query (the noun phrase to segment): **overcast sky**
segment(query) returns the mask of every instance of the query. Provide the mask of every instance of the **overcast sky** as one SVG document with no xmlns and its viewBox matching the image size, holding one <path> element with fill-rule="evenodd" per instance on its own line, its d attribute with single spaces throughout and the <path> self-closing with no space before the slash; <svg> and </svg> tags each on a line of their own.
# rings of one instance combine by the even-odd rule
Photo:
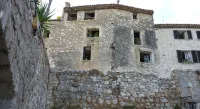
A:
<svg viewBox="0 0 200 109">
<path fill-rule="evenodd" d="M 196 23 L 200 24 L 200 0 L 120 0 L 120 4 L 136 7 L 146 9 L 150 9 L 154 10 L 154 19 L 155 23 Z M 53 0 L 51 10 L 55 9 L 55 17 L 53 18 L 56 18 L 56 16 L 61 16 L 62 10 L 65 5 L 65 2 L 70 2 L 71 4 L 71 6 L 88 5 L 99 4 L 106 4 L 115 3 L 118 1 L 116 0 Z M 44 2 L 48 2 L 48 0 L 43 0 Z"/>
</svg>

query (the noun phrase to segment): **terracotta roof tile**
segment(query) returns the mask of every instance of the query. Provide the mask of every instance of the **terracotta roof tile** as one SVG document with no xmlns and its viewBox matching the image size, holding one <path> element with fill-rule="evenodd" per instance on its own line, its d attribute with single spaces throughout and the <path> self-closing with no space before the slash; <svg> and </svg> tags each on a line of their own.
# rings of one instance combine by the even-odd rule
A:
<svg viewBox="0 0 200 109">
<path fill-rule="evenodd" d="M 155 24 L 154 27 L 157 28 L 200 28 L 200 24 Z"/>
<path fill-rule="evenodd" d="M 116 9 L 128 11 L 136 13 L 141 13 L 146 14 L 153 15 L 154 11 L 153 13 L 153 10 L 149 10 L 138 8 L 133 7 L 129 6 L 122 5 L 118 4 L 98 4 L 96 5 L 86 5 L 82 6 L 66 7 L 64 8 L 65 12 L 70 12 L 85 11 L 95 10 L 110 9 Z"/>
</svg>

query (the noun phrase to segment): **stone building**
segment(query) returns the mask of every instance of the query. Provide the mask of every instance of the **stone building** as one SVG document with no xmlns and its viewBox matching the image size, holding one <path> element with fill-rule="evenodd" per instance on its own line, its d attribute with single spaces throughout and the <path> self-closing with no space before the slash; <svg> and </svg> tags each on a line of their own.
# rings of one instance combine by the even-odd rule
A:
<svg viewBox="0 0 200 109">
<path fill-rule="evenodd" d="M 151 73 L 160 75 L 160 77 L 170 77 L 170 73 L 174 69 L 198 69 L 200 66 L 199 61 L 199 45 L 199 37 L 200 25 L 185 24 L 158 24 L 154 25 L 153 16 L 153 11 L 115 4 L 92 5 L 88 6 L 84 6 L 70 7 L 70 3 L 66 3 L 66 7 L 64 8 L 63 21 L 52 21 L 54 24 L 52 28 L 50 38 L 46 40 L 47 49 L 51 63 L 51 67 L 59 71 L 72 69 L 77 70 L 97 69 L 101 71 L 135 71 L 142 72 L 149 75 Z M 177 56 L 177 50 L 185 50 L 194 51 L 190 53 L 184 52 L 189 55 L 190 60 L 187 63 L 186 61 L 180 62 Z M 183 36 L 178 39 L 174 37 L 174 34 L 180 34 Z M 195 60 L 193 60 L 192 56 L 195 56 Z M 173 31 L 178 30 L 177 33 Z"/>
<path fill-rule="evenodd" d="M 133 70 L 145 72 L 152 72 L 153 69 L 145 68 L 142 66 L 153 66 L 159 63 L 158 54 L 155 35 L 153 17 L 153 10 L 147 10 L 115 4 L 109 4 L 105 5 L 83 6 L 73 7 L 64 7 L 63 21 L 59 22 L 56 21 L 52 28 L 50 38 L 46 40 L 47 45 L 47 49 L 51 62 L 51 66 L 59 70 L 76 69 L 76 70 L 81 69 L 97 69 L 101 71 L 119 70 L 122 71 Z M 140 57 L 140 52 L 147 53 L 153 53 L 149 56 L 153 59 L 146 61 L 151 61 L 152 64 L 146 63 L 141 65 L 139 57 Z M 66 6 L 71 6 L 67 4 L 66 4 Z"/>
<path fill-rule="evenodd" d="M 196 24 L 154 24 L 153 15 L 153 10 L 149 10 L 116 4 L 106 4 L 82 6 L 71 7 L 67 2 L 65 8 L 64 6 L 62 21 L 51 20 L 53 23 L 50 36 L 45 41 L 51 68 L 57 73 L 51 73 L 50 85 L 53 96 L 60 99 L 54 100 L 62 107 L 66 102 L 63 105 L 60 100 L 65 96 L 69 96 L 72 98 L 80 98 L 78 92 L 82 92 L 86 93 L 92 92 L 97 93 L 101 96 L 100 98 L 104 100 L 109 104 L 109 98 L 115 97 L 121 104 L 128 105 L 128 103 L 124 99 L 133 97 L 138 104 L 137 107 L 153 109 L 157 109 L 165 108 L 170 109 L 178 103 L 186 109 L 190 106 L 197 106 L 193 109 L 199 109 L 200 107 L 200 56 L 200 25 Z M 103 72 L 102 77 L 91 75 L 92 69 Z M 88 75 L 82 79 L 84 80 L 77 79 L 82 73 Z M 90 88 L 86 88 L 87 91 L 81 89 L 81 87 L 90 87 L 98 91 L 91 91 Z M 120 89 L 118 96 L 112 94 L 116 93 L 116 89 Z M 76 80 L 79 82 L 73 82 L 66 80 Z M 74 95 L 73 90 L 75 93 L 77 89 L 79 91 Z M 87 95 L 81 96 L 81 100 Z M 74 89 L 69 91 L 65 91 L 68 89 Z M 106 92 L 107 97 L 103 97 Z M 83 102 L 84 107 L 91 106 L 91 105 L 85 106 Z M 96 95 L 96 99 L 100 99 Z M 145 100 L 149 101 L 144 103 Z"/>
<path fill-rule="evenodd" d="M 156 38 L 158 39 L 157 41 L 160 57 L 160 62 L 158 67 L 162 69 L 163 70 L 159 71 L 165 73 L 160 75 L 163 76 L 165 75 L 170 76 L 170 72 L 174 70 L 174 69 L 185 70 L 191 69 L 192 70 L 199 70 L 200 66 L 200 42 L 199 44 L 200 36 L 200 25 L 198 24 L 156 24 L 155 26 Z"/>
</svg>

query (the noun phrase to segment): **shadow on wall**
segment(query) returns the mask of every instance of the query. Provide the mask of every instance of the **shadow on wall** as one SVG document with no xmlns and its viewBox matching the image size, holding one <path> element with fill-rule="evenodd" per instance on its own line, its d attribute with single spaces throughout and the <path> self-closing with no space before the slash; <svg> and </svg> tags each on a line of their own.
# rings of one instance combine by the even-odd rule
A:
<svg viewBox="0 0 200 109">
<path fill-rule="evenodd" d="M 157 40 L 155 35 L 155 31 L 150 30 L 146 30 L 145 33 L 145 39 L 146 43 L 148 46 L 149 47 L 152 49 L 157 49 L 157 42 L 156 44 Z"/>
<path fill-rule="evenodd" d="M 114 37 L 113 41 L 114 40 L 113 44 L 114 48 L 112 54 L 112 59 L 113 61 L 111 62 L 112 66 L 111 70 L 112 69 L 114 69 L 121 66 L 127 66 L 129 63 L 130 46 L 132 44 L 131 41 L 132 40 L 131 37 L 131 28 L 119 26 L 114 29 Z"/>
<path fill-rule="evenodd" d="M 4 37 L 3 36 L 3 32 L 1 26 L 1 21 L 0 23 L 0 109 L 9 109 L 11 105 L 11 102 L 14 96 L 14 88 L 12 78 L 12 74 L 10 69 L 10 65 L 8 57 L 8 52 Z"/>
<path fill-rule="evenodd" d="M 57 53 L 58 54 L 52 56 L 53 60 L 54 65 L 55 63 L 56 70 L 60 71 L 58 70 L 76 69 L 73 67 L 79 64 L 78 61 L 80 57 L 79 54 L 81 53 L 77 52 L 61 52 Z"/>
</svg>

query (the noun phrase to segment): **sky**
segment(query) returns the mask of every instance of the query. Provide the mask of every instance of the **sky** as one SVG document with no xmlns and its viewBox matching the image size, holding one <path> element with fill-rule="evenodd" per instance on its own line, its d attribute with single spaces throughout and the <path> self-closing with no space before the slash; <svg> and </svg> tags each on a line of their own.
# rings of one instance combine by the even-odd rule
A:
<svg viewBox="0 0 200 109">
<path fill-rule="evenodd" d="M 125 5 L 131 6 L 144 9 L 149 9 L 154 10 L 154 20 L 155 24 L 162 23 L 177 23 L 196 24 L 200 24 L 200 0 L 120 0 L 120 4 Z M 55 12 L 54 18 L 55 18 L 62 15 L 62 10 L 65 5 L 65 2 L 70 2 L 71 6 L 88 5 L 100 4 L 104 4 L 117 3 L 117 0 L 53 0 L 51 8 L 51 10 L 55 10 L 54 14 Z M 48 0 L 41 0 L 44 2 L 48 2 Z"/>
</svg>

